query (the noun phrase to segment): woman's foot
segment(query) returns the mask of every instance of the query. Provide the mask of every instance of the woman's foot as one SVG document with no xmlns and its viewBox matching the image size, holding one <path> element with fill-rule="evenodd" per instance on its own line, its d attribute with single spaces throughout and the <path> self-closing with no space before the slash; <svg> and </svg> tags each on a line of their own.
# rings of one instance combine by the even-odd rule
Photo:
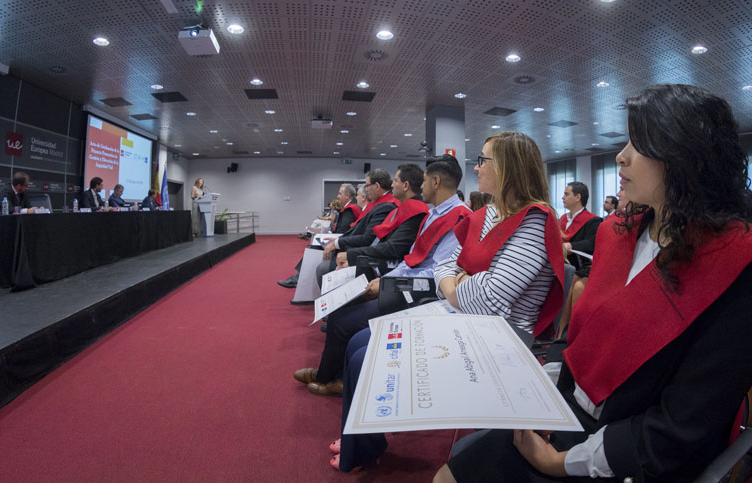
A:
<svg viewBox="0 0 752 483">
<path fill-rule="evenodd" d="M 329 463 L 332 468 L 338 471 L 340 471 L 340 456 L 341 455 L 337 454 L 331 458 Z M 359 466 L 352 469 L 349 473 L 356 473 L 362 469 L 362 466 Z"/>
<path fill-rule="evenodd" d="M 300 369 L 294 372 L 293 376 L 295 380 L 307 384 L 314 382 L 316 379 L 317 372 L 317 368 L 303 368 L 305 369 Z"/>
<path fill-rule="evenodd" d="M 337 440 L 330 443 L 329 448 L 335 455 L 338 455 L 341 451 L 341 439 L 337 439 Z"/>
</svg>

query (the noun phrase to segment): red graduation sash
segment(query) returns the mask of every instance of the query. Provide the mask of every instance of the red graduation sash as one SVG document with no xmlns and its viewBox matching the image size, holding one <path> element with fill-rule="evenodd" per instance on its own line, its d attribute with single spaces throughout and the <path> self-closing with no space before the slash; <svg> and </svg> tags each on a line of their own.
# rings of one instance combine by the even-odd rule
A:
<svg viewBox="0 0 752 483">
<path fill-rule="evenodd" d="M 356 220 L 351 226 L 352 227 L 360 221 L 376 206 L 380 204 L 389 202 L 394 203 L 397 207 L 401 203 L 390 193 L 385 193 L 375 202 L 368 202 L 367 204 Z"/>
<path fill-rule="evenodd" d="M 383 239 L 405 221 L 417 215 L 422 214 L 425 216 L 429 211 L 426 204 L 422 200 L 414 199 L 408 199 L 392 211 L 380 225 L 374 227 L 374 232 L 379 239 Z"/>
<path fill-rule="evenodd" d="M 358 221 L 361 213 L 361 210 L 354 201 L 349 201 L 341 211 L 339 216 L 340 220 L 345 211 L 350 210 L 353 214 L 356 221 L 351 224 L 351 226 Z M 337 223 L 332 227 L 332 231 L 336 231 Z"/>
<path fill-rule="evenodd" d="M 373 202 L 367 202 L 367 203 L 358 216 L 355 221 L 351 223 L 350 227 L 352 227 L 356 225 L 360 220 L 366 216 L 369 211 L 373 208 Z"/>
<path fill-rule="evenodd" d="M 586 209 L 583 210 L 583 211 L 577 214 L 568 229 L 566 228 L 567 224 L 567 214 L 563 215 L 562 216 L 559 221 L 561 231 L 564 233 L 563 238 L 563 242 L 568 242 L 579 230 L 589 220 L 597 216 Z"/>
<path fill-rule="evenodd" d="M 479 241 L 488 207 L 481 208 L 460 222 L 455 228 L 455 235 L 463 248 L 457 261 L 457 265 L 470 275 L 484 271 L 488 271 L 495 255 L 502 247 L 523 221 L 528 211 L 533 208 L 541 210 L 547 214 L 545 229 L 545 245 L 548 258 L 554 272 L 555 277 L 546 299 L 542 307 L 533 332 L 533 336 L 538 336 L 546 330 L 562 308 L 564 300 L 563 294 L 564 280 L 564 260 L 561 235 L 554 213 L 548 208 L 539 204 L 534 204 L 528 206 L 518 213 L 504 220 L 489 231 L 483 240 Z"/>
<path fill-rule="evenodd" d="M 409 254 L 404 257 L 405 262 L 409 267 L 414 267 L 423 262 L 427 256 L 432 247 L 438 243 L 440 239 L 456 226 L 462 219 L 470 215 L 472 212 L 465 204 L 454 208 L 447 213 L 435 219 L 425 231 L 422 231 L 428 217 L 425 217 L 420 226 L 416 240 L 412 250 Z"/>
<path fill-rule="evenodd" d="M 610 216 L 600 227 L 596 239 L 595 258 L 586 289 L 573 309 L 568 336 L 568 347 L 563 353 L 564 359 L 578 384 L 595 404 L 599 404 L 646 362 L 677 337 L 708 307 L 725 291 L 752 260 L 752 232 L 747 232 L 742 224 L 734 224 L 726 233 L 709 239 L 697 248 L 691 264 L 682 266 L 674 271 L 679 279 L 679 290 L 672 292 L 665 285 L 654 260 L 625 286 L 631 268 L 638 235 L 636 230 L 614 232 L 614 224 L 620 221 Z M 639 226 L 640 217 L 636 217 L 635 225 Z"/>
</svg>

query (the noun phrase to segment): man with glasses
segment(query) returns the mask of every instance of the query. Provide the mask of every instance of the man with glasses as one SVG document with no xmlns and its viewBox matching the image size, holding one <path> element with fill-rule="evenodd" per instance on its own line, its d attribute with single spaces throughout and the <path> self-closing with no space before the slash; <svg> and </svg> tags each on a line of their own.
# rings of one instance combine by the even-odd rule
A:
<svg viewBox="0 0 752 483">
<path fill-rule="evenodd" d="M 16 172 L 14 175 L 10 186 L 6 186 L 3 190 L 0 196 L 0 202 L 3 197 L 7 199 L 10 213 L 14 213 L 16 207 L 20 207 L 20 213 L 34 213 L 35 207 L 31 207 L 30 202 L 25 194 L 29 184 L 29 175 L 23 172 Z"/>
</svg>

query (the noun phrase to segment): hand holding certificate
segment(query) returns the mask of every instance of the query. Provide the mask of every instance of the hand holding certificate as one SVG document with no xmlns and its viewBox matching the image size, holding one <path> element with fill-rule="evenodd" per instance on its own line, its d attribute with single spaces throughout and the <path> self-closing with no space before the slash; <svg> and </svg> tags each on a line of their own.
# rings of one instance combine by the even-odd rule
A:
<svg viewBox="0 0 752 483">
<path fill-rule="evenodd" d="M 435 429 L 474 428 L 491 428 L 553 430 L 581 430 L 579 423 L 569 407 L 531 352 L 501 317 L 470 315 L 428 315 L 418 314 L 381 317 L 371 321 L 372 333 L 344 431 L 345 434 L 388 432 Z"/>
<path fill-rule="evenodd" d="M 329 292 L 316 299 L 314 303 L 315 315 L 314 321 L 308 325 L 312 325 L 325 316 L 330 314 L 348 303 L 364 293 L 368 284 L 365 274 L 360 276 Z"/>
<path fill-rule="evenodd" d="M 348 267 L 341 270 L 337 270 L 331 271 L 322 276 L 321 293 L 325 294 L 337 288 L 347 282 L 355 278 L 356 272 L 356 267 Z"/>
</svg>

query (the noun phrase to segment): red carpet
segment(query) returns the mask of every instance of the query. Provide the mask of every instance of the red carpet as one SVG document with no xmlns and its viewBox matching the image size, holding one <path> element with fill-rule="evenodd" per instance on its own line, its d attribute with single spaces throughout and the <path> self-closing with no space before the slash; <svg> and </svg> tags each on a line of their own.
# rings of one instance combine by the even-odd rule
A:
<svg viewBox="0 0 752 483">
<path fill-rule="evenodd" d="M 312 318 L 312 306 L 290 306 L 293 290 L 281 288 L 274 281 L 289 276 L 305 244 L 292 236 L 258 236 L 257 242 L 191 281 L 105 337 L 0 410 L 0 482 L 276 482 L 387 481 L 391 483 L 429 481 L 448 455 L 452 431 L 396 434 L 381 464 L 351 476 L 338 473 L 328 467 L 329 442 L 338 437 L 342 399 L 315 397 L 290 376 L 295 369 L 317 364 L 325 336 L 317 328 L 306 327 Z"/>
</svg>

